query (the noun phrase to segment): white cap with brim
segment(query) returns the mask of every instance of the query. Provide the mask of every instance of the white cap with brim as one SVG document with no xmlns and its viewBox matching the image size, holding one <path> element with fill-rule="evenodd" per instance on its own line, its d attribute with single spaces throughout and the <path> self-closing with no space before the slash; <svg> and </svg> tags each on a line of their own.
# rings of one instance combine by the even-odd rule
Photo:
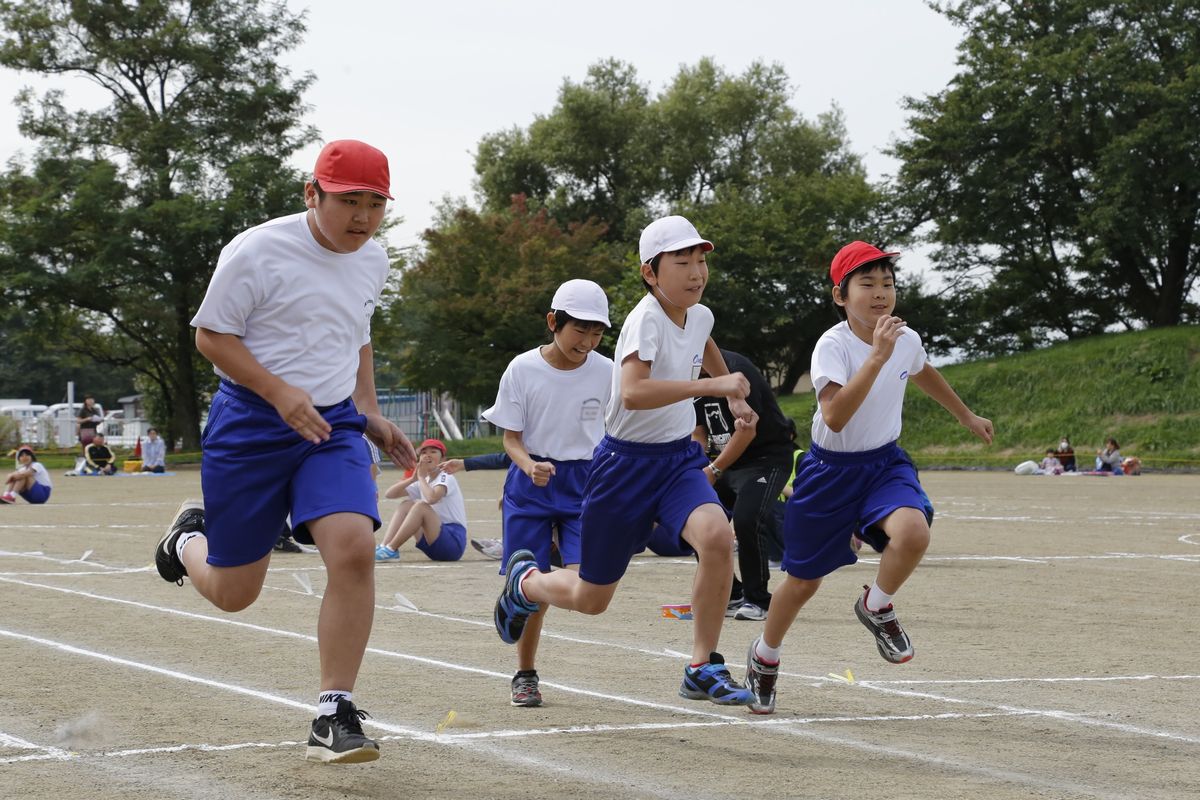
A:
<svg viewBox="0 0 1200 800">
<path fill-rule="evenodd" d="M 572 279 L 559 286 L 552 299 L 551 310 L 564 312 L 575 319 L 583 321 L 599 322 L 611 328 L 608 312 L 608 301 L 603 289 L 593 281 L 582 279 Z"/>
<path fill-rule="evenodd" d="M 640 236 L 639 249 L 641 263 L 648 263 L 656 256 L 662 253 L 679 251 L 698 245 L 703 245 L 706 252 L 714 250 L 714 246 L 711 242 L 700 237 L 696 228 L 685 217 L 674 215 L 657 219 L 645 228 Z"/>
</svg>

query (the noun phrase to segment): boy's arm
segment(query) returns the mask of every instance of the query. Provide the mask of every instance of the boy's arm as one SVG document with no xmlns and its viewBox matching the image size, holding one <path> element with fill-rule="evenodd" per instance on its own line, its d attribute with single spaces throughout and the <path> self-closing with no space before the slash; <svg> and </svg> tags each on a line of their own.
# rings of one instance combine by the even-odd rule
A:
<svg viewBox="0 0 1200 800">
<path fill-rule="evenodd" d="M 370 440 L 398 466 L 405 469 L 415 467 L 417 459 L 414 447 L 405 434 L 393 423 L 382 416 L 379 409 L 374 379 L 373 356 L 372 344 L 368 343 L 360 348 L 356 383 L 352 397 L 359 412 L 365 415 L 367 422 L 366 434 Z"/>
<path fill-rule="evenodd" d="M 844 385 L 833 382 L 826 384 L 819 393 L 818 398 L 823 420 L 832 431 L 840 432 L 862 405 L 879 373 L 894 351 L 896 342 L 902 334 L 905 322 L 896 316 L 884 316 L 879 319 L 873 332 L 872 351 L 861 367 Z"/>
<path fill-rule="evenodd" d="M 925 393 L 949 411 L 961 424 L 986 443 L 991 444 L 994 434 L 992 422 L 973 413 L 958 396 L 940 373 L 931 364 L 926 364 L 920 372 L 910 376 L 911 380 Z"/>
<path fill-rule="evenodd" d="M 631 410 L 646 410 L 664 407 L 680 401 L 702 396 L 721 396 L 730 398 L 731 412 L 736 401 L 743 400 L 749 392 L 749 382 L 741 372 L 689 381 L 650 379 L 651 362 L 640 360 L 635 352 L 626 357 L 621 364 L 621 401 L 625 408 Z"/>
<path fill-rule="evenodd" d="M 384 496 L 389 499 L 394 499 L 402 496 L 407 488 L 417 479 L 417 474 L 415 470 L 412 475 L 394 484 L 385 491 Z"/>
<path fill-rule="evenodd" d="M 544 487 L 557 472 L 553 463 L 536 461 L 531 458 L 524 446 L 522 432 L 505 429 L 503 437 L 505 451 L 515 465 L 532 480 L 535 486 Z"/>
<path fill-rule="evenodd" d="M 714 339 L 710 335 L 706 342 L 702 357 L 704 371 L 710 376 L 718 377 L 731 374 Z M 736 419 L 749 423 L 754 412 L 745 400 L 749 394 L 749 384 L 747 379 L 747 389 L 745 394 L 740 397 L 730 396 L 727 401 L 731 413 Z"/>
<path fill-rule="evenodd" d="M 235 335 L 218 333 L 204 328 L 196 328 L 196 345 L 200 353 L 238 384 L 249 389 L 272 405 L 283 420 L 304 439 L 315 444 L 328 440 L 331 428 L 316 410 L 309 395 L 301 389 L 291 385 L 271 373 L 258 362 L 245 346 L 241 338 Z"/>
</svg>

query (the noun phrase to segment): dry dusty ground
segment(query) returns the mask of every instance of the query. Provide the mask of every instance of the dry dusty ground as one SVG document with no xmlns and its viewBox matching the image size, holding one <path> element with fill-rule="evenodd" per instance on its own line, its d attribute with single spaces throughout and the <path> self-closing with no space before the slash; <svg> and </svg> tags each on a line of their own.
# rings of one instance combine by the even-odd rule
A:
<svg viewBox="0 0 1200 800">
<path fill-rule="evenodd" d="M 498 567 L 471 550 L 460 564 L 432 564 L 414 550 L 377 571 L 379 609 L 355 699 L 372 714 L 367 730 L 382 740 L 383 759 L 364 766 L 326 767 L 302 760 L 316 684 L 315 618 L 325 580 L 318 555 L 277 556 L 258 604 L 235 616 L 213 610 L 190 588 L 166 584 L 149 565 L 155 543 L 180 499 L 197 492 L 198 472 L 151 478 L 58 478 L 50 505 L 0 507 L 0 660 L 5 688 L 0 706 L 0 798 L 681 798 L 1182 798 L 1200 795 L 1199 649 L 1194 608 L 1200 568 L 1200 476 L 1018 477 L 1010 474 L 927 472 L 923 478 L 939 513 L 929 558 L 896 602 L 918 651 L 914 662 L 898 667 L 883 662 L 851 611 L 858 587 L 874 575 L 868 560 L 829 578 L 785 643 L 778 714 L 765 718 L 676 696 L 691 623 L 661 618 L 660 604 L 687 601 L 693 566 L 685 560 L 638 557 L 609 611 L 598 618 L 552 611 L 539 660 L 546 706 L 517 710 L 507 703 L 514 651 L 497 639 L 490 620 Z M 500 472 L 463 476 L 474 536 L 496 536 Z M 728 621 L 722 646 L 737 674 L 758 623 Z M 397 592 L 418 608 L 416 613 L 398 608 Z M 436 732 L 452 709 L 456 720 Z"/>
</svg>

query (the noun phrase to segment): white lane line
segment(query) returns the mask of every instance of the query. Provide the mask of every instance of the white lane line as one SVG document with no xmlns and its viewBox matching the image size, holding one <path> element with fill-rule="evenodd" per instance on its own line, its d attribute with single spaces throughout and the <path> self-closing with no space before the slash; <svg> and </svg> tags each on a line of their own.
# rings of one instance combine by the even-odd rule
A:
<svg viewBox="0 0 1200 800">
<path fill-rule="evenodd" d="M 967 679 L 944 679 L 868 680 L 870 684 L 878 686 L 917 685 L 953 685 L 1026 683 L 1111 682 L 1162 680 L 1166 681 L 1185 680 L 1200 680 L 1200 675 L 1162 675 L 1147 674 L 1143 675 L 1113 676 L 1028 677 Z"/>
<path fill-rule="evenodd" d="M 836 744 L 874 755 L 885 753 L 894 757 L 926 765 L 999 779 L 1018 784 L 1058 790 L 1084 791 L 1115 800 L 1123 795 L 1102 793 L 1097 788 L 1060 780 L 1056 777 L 1012 771 L 979 764 L 978 759 L 959 760 L 933 754 L 881 745 L 877 742 L 852 739 L 820 732 L 808 727 L 766 726 L 763 730 L 802 736 L 827 744 Z M 139 602 L 11 579 L 0 579 L 3 582 L 77 595 L 205 621 L 220 623 L 315 643 L 315 636 L 280 630 L 238 621 L 167 608 Z M 744 721 L 745 717 L 704 710 L 669 705 L 571 687 L 556 683 L 542 682 L 547 686 L 586 696 L 617 701 L 622 703 L 726 721 Z M 482 669 L 368 647 L 367 652 L 510 681 L 509 673 Z M 542 762 L 535 758 L 506 750 L 494 751 L 486 751 L 507 763 L 521 763 L 537 769 L 554 771 L 579 777 L 578 766 Z M 628 787 L 631 776 L 593 772 L 588 773 L 593 780 Z M 657 787 L 642 786 L 643 790 L 666 797 Z M 686 800 L 696 800 L 695 793 L 689 793 Z M 1076 721 L 1071 718 L 1058 718 L 1066 722 Z"/>
<path fill-rule="evenodd" d="M 1041 717 L 1090 726 L 1104 728 L 1142 736 L 1165 739 L 1191 744 L 1200 744 L 1200 737 L 1097 719 L 1086 714 L 1052 709 L 1028 709 L 1001 703 L 953 698 L 926 692 L 917 692 L 873 684 L 873 682 L 860 680 L 857 684 L 867 689 L 893 695 L 926 699 L 958 705 L 977 706 Z"/>
</svg>

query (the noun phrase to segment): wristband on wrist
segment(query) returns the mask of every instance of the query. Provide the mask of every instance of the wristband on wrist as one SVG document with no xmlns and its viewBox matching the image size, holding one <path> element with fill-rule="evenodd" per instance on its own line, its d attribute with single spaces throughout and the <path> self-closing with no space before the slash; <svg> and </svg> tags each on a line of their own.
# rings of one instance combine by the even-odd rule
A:
<svg viewBox="0 0 1200 800">
<path fill-rule="evenodd" d="M 709 467 L 714 479 L 719 479 L 723 471 L 717 467 L 714 460 L 714 462 L 710 462 Z"/>
</svg>

